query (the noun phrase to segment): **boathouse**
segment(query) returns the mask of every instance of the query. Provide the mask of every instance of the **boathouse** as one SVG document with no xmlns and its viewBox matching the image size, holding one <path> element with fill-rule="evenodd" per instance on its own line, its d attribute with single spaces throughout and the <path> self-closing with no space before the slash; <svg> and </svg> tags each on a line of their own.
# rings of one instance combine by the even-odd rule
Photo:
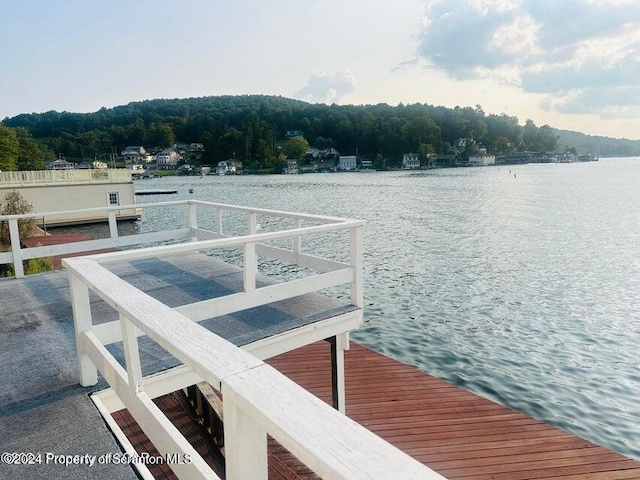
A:
<svg viewBox="0 0 640 480">
<path fill-rule="evenodd" d="M 0 199 L 7 193 L 16 189 L 32 206 L 35 213 L 65 212 L 54 216 L 47 216 L 47 220 L 37 219 L 40 224 L 46 226 L 59 226 L 77 224 L 107 222 L 108 216 L 107 211 L 79 211 L 79 209 L 92 209 L 122 205 L 131 205 L 135 203 L 135 194 L 130 170 L 120 169 L 88 169 L 84 170 L 56 170 L 0 172 Z M 116 220 L 127 220 L 139 218 L 137 209 L 125 209 L 115 212 Z"/>
</svg>

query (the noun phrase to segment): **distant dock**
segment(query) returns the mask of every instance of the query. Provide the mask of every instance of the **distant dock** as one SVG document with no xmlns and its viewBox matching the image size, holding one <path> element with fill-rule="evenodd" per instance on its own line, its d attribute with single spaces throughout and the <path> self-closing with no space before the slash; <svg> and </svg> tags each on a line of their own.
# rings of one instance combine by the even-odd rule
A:
<svg viewBox="0 0 640 480">
<path fill-rule="evenodd" d="M 155 189 L 151 190 L 143 190 L 135 191 L 135 195 L 165 195 L 176 194 L 178 190 L 158 189 Z"/>
</svg>

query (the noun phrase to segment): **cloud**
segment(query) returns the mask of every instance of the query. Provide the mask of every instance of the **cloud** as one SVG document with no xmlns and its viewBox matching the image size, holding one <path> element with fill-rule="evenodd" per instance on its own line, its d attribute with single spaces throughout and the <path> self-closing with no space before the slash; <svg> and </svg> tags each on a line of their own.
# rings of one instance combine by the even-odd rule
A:
<svg viewBox="0 0 640 480">
<path fill-rule="evenodd" d="M 640 0 L 429 0 L 427 4 L 419 36 L 416 56 L 432 68 L 442 70 L 455 79 L 492 78 L 516 83 L 524 92 L 547 94 L 543 107 L 566 113 L 586 112 L 599 113 L 602 117 L 638 115 L 638 106 L 624 107 L 625 94 L 632 101 L 640 73 Z"/>
<path fill-rule="evenodd" d="M 307 81 L 307 85 L 294 93 L 294 97 L 305 101 L 330 104 L 339 102 L 345 96 L 356 91 L 357 87 L 357 81 L 353 73 L 347 69 L 342 69 L 332 74 L 319 71 L 314 71 Z"/>
</svg>

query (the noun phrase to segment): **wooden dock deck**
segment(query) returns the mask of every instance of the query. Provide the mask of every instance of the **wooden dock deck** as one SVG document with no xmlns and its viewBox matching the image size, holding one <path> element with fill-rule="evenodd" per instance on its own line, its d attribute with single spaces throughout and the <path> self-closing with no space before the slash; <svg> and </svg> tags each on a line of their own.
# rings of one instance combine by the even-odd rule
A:
<svg viewBox="0 0 640 480">
<path fill-rule="evenodd" d="M 586 480 L 640 479 L 640 463 L 556 428 L 485 399 L 352 342 L 352 349 L 346 352 L 347 415 L 447 478 L 471 480 L 491 479 L 497 480 L 539 479 Z M 328 343 L 320 342 L 275 357 L 267 362 L 329 404 L 331 400 L 330 352 Z M 318 478 L 275 442 L 269 442 L 269 478 L 273 480 L 311 479 Z M 158 478 L 171 478 L 165 470 Z"/>
</svg>

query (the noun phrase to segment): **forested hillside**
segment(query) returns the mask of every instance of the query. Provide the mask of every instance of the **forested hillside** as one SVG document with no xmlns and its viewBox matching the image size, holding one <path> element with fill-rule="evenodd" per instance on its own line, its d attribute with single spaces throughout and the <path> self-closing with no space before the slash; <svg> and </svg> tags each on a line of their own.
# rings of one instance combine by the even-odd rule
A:
<svg viewBox="0 0 640 480">
<path fill-rule="evenodd" d="M 584 142 L 546 125 L 538 127 L 528 119 L 523 126 L 515 116 L 486 114 L 480 106 L 448 108 L 422 104 L 391 106 L 384 104 L 358 106 L 313 104 L 281 97 L 252 95 L 142 101 L 86 114 L 53 111 L 40 114 L 24 114 L 2 121 L 7 127 L 23 127 L 40 143 L 56 155 L 63 155 L 69 158 L 105 158 L 129 145 L 143 145 L 148 148 L 168 146 L 175 142 L 204 143 L 204 160 L 213 161 L 234 157 L 250 162 L 268 163 L 276 158 L 278 145 L 289 130 L 300 130 L 311 145 L 320 148 L 335 147 L 342 155 L 355 155 L 373 160 L 382 157 L 391 165 L 398 162 L 405 152 L 448 154 L 452 152 L 457 139 L 466 139 L 466 155 L 481 145 L 497 155 L 519 150 L 544 153 L 574 147 L 578 153 L 619 154 L 631 155 L 640 154 L 640 142 L 602 139 L 598 142 Z"/>
<path fill-rule="evenodd" d="M 624 139 L 617 139 L 606 137 L 588 135 L 578 132 L 563 130 L 556 130 L 559 148 L 566 146 L 571 146 L 580 152 L 588 152 L 603 156 L 629 156 L 640 155 L 640 141 Z"/>
</svg>

